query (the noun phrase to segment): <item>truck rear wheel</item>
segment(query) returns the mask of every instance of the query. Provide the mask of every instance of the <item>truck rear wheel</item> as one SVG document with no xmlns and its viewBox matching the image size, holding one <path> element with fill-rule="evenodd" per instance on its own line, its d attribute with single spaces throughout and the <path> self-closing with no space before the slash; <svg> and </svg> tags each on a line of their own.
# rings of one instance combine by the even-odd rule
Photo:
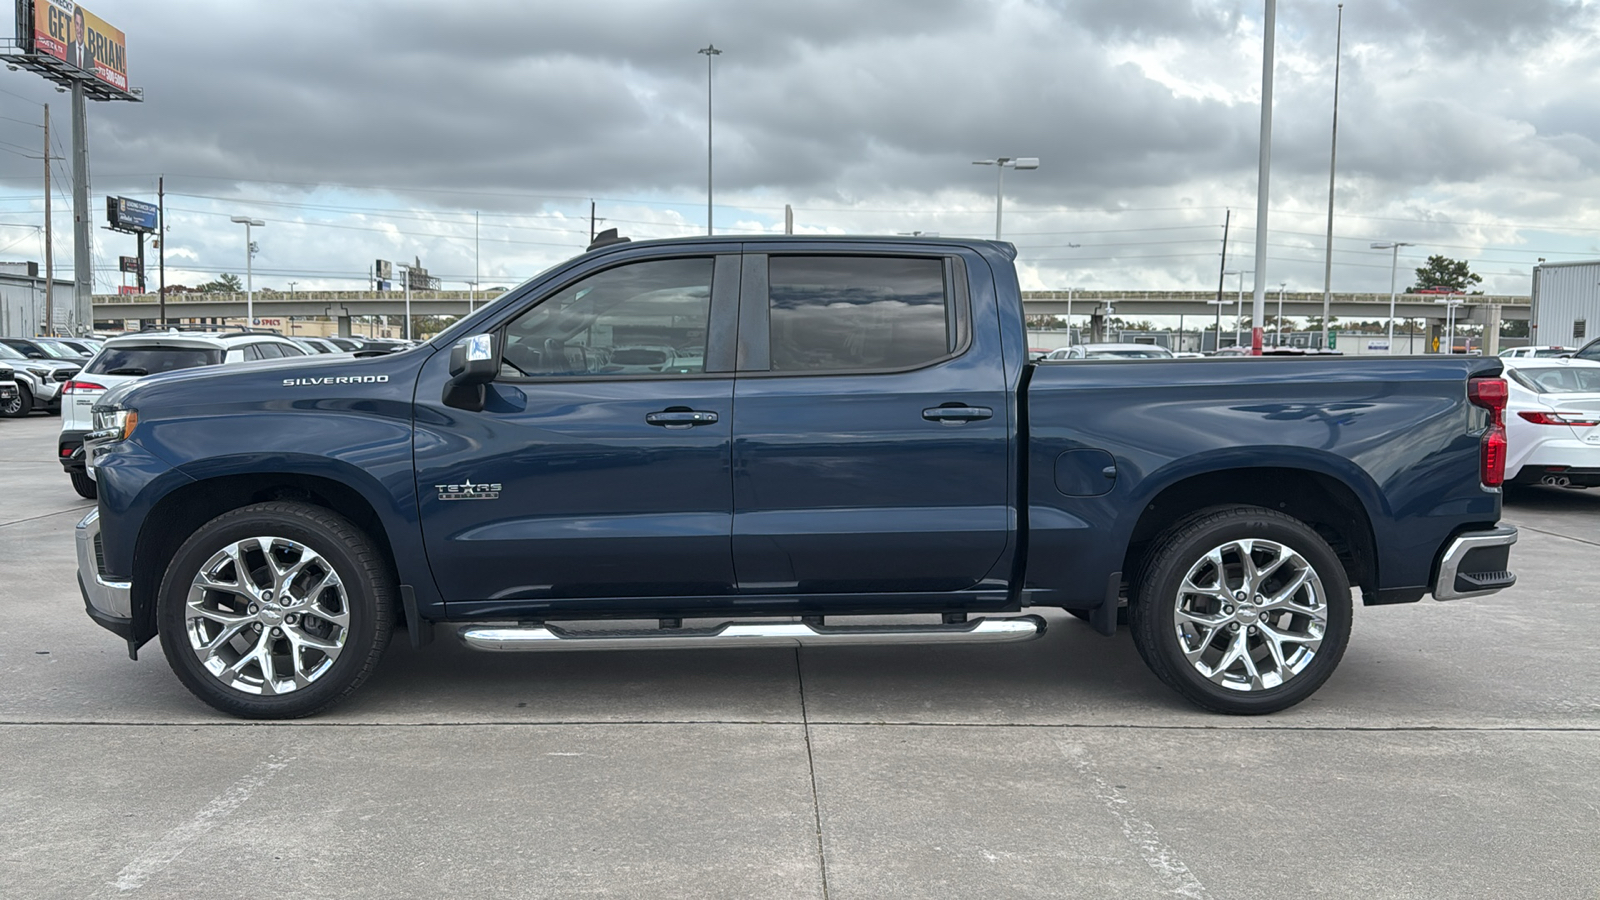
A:
<svg viewBox="0 0 1600 900">
<path fill-rule="evenodd" d="M 1315 692 L 1336 668 L 1349 639 L 1352 616 L 1349 581 L 1335 553 L 1312 528 L 1286 515 L 1262 508 L 1242 506 L 1208 512 L 1167 532 L 1154 549 L 1130 610 L 1130 629 L 1142 658 L 1162 681 L 1199 706 L 1221 713 L 1247 715 L 1275 712 L 1297 704 Z"/>
<path fill-rule="evenodd" d="M 169 564 L 160 590 L 159 629 L 165 657 L 181 681 L 197 696 L 218 710 L 244 718 L 297 718 L 319 712 L 350 694 L 369 676 L 387 644 L 391 630 L 396 588 L 383 556 L 367 535 L 337 513 L 305 503 L 269 502 L 230 511 L 206 523 L 181 546 Z"/>
</svg>

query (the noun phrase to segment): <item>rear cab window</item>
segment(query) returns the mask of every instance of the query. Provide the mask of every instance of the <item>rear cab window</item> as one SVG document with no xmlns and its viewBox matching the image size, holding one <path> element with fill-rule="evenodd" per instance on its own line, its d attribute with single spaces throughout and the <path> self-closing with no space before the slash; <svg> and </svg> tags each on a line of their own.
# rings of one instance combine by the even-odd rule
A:
<svg viewBox="0 0 1600 900">
<path fill-rule="evenodd" d="M 142 376 L 190 368 L 221 364 L 223 352 L 217 348 L 194 347 L 150 346 L 133 346 L 105 347 L 87 366 L 85 374 Z"/>
</svg>

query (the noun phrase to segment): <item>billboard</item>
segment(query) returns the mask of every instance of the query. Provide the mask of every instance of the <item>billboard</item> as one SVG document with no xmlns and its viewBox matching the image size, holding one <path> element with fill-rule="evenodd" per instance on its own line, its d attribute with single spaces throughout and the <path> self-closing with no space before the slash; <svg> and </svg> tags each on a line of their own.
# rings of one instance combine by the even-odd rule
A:
<svg viewBox="0 0 1600 900">
<path fill-rule="evenodd" d="M 158 207 L 151 204 L 126 198 L 107 196 L 107 223 L 112 229 L 135 232 L 154 233 L 158 228 Z"/>
<path fill-rule="evenodd" d="M 128 89 L 124 32 L 114 28 L 73 0 L 33 0 L 32 47 L 34 53 L 55 58 L 123 91 Z"/>
</svg>

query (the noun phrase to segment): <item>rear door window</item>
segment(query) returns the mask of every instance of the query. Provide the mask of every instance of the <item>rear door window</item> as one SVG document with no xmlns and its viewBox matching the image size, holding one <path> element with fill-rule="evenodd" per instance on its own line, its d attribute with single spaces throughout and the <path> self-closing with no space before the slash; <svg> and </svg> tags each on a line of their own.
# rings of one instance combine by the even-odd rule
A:
<svg viewBox="0 0 1600 900">
<path fill-rule="evenodd" d="M 827 256 L 771 256 L 769 262 L 770 336 L 771 371 L 778 372 L 880 371 L 913 368 L 950 356 L 957 348 L 955 302 L 947 284 L 945 260 L 934 258 Z"/>
<path fill-rule="evenodd" d="M 197 367 L 216 365 L 222 363 L 222 351 L 216 348 L 147 346 L 131 346 L 105 347 L 88 365 L 85 374 L 140 376 Z"/>
</svg>

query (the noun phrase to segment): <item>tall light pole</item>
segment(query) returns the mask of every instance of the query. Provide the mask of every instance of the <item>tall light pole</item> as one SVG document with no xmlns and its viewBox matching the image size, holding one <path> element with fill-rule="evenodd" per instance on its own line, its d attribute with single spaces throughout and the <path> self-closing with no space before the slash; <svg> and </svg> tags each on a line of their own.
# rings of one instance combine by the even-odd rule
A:
<svg viewBox="0 0 1600 900">
<path fill-rule="evenodd" d="M 298 282 L 292 280 L 287 282 L 288 286 L 289 286 L 291 298 L 295 297 L 295 288 Z"/>
<path fill-rule="evenodd" d="M 257 227 L 264 227 L 266 223 L 262 220 L 243 216 L 233 216 L 230 221 L 245 225 L 246 231 L 247 285 L 247 322 L 253 325 L 254 321 L 253 312 L 253 257 L 255 250 L 251 235 L 252 226 Z"/>
<path fill-rule="evenodd" d="M 1254 275 L 1256 270 L 1229 270 L 1222 273 L 1226 275 L 1237 275 L 1239 279 L 1238 292 L 1236 303 L 1236 346 L 1242 345 L 1242 313 L 1243 279 L 1245 275 Z M 1220 334 L 1218 341 L 1220 350 Z M 1219 320 L 1220 318 L 1220 304 L 1219 306 Z"/>
<path fill-rule="evenodd" d="M 1340 67 L 1342 48 L 1342 15 L 1343 3 L 1339 3 L 1336 38 L 1335 73 L 1333 91 L 1332 134 L 1330 156 L 1329 201 L 1325 255 L 1325 270 L 1322 323 L 1322 347 L 1326 348 L 1331 299 L 1331 277 L 1334 205 L 1334 192 L 1337 144 L 1337 119 Z"/>
<path fill-rule="evenodd" d="M 701 49 L 696 52 L 707 56 L 707 61 L 707 222 L 707 233 L 709 237 L 713 232 L 712 189 L 712 120 L 712 58 L 723 53 L 713 45 Z"/>
<path fill-rule="evenodd" d="M 973 165 L 992 165 L 997 167 L 996 220 L 995 239 L 1000 241 L 1002 234 L 1003 200 L 1003 173 L 1007 167 L 1019 170 L 1033 170 L 1039 168 L 1039 158 L 1014 158 L 1000 157 L 995 159 L 973 161 Z"/>
<path fill-rule="evenodd" d="M 1394 329 L 1394 322 L 1396 307 L 1396 278 L 1398 250 L 1402 247 L 1415 245 L 1408 242 L 1372 242 L 1370 245 L 1371 249 L 1392 249 L 1390 303 L 1388 325 L 1388 354 L 1393 355 Z"/>
<path fill-rule="evenodd" d="M 1265 0 L 1263 69 L 1262 74 L 1261 111 L 1256 228 L 1256 264 L 1265 268 L 1256 270 L 1253 291 L 1253 314 L 1252 347 L 1254 355 L 1260 355 L 1262 334 L 1261 323 L 1265 316 L 1265 280 L 1267 273 L 1267 252 L 1272 122 L 1276 0 Z"/>
</svg>

